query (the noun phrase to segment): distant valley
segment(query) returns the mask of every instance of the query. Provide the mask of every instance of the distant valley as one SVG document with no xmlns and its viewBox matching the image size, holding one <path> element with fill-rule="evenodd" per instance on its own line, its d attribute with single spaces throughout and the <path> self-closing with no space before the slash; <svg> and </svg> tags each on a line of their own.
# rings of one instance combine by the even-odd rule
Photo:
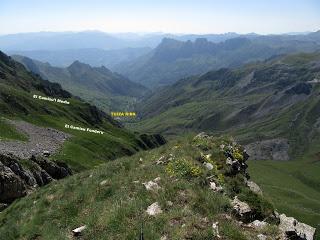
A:
<svg viewBox="0 0 320 240">
<path fill-rule="evenodd" d="M 39 75 L 43 78 L 51 81 L 59 83 L 66 89 L 75 95 L 78 96 L 108 112 L 113 111 L 125 111 L 133 110 L 133 104 L 140 98 L 147 93 L 148 89 L 141 85 L 133 82 L 121 75 L 113 72 L 103 66 L 99 67 L 91 67 L 90 65 L 76 61 L 69 66 L 65 68 L 54 67 L 47 63 L 43 63 L 26 57 L 15 55 L 14 59 L 20 62 L 30 71 Z"/>
</svg>

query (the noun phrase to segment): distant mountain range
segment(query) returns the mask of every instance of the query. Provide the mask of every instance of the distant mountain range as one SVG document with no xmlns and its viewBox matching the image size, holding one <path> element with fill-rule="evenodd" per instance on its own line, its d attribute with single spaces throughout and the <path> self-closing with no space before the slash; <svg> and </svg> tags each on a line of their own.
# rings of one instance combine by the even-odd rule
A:
<svg viewBox="0 0 320 240">
<path fill-rule="evenodd" d="M 22 51 L 6 51 L 10 55 L 19 55 L 29 57 L 29 58 L 44 62 L 47 62 L 54 66 L 61 67 L 66 67 L 70 65 L 75 61 L 78 61 L 86 63 L 96 67 L 105 66 L 111 68 L 120 63 L 126 61 L 130 61 L 144 55 L 153 49 L 147 47 L 145 48 L 126 48 L 114 50 L 107 50 L 95 48 L 79 49 L 53 50 L 44 50 Z"/>
<path fill-rule="evenodd" d="M 180 41 L 169 38 L 164 38 L 160 44 L 152 51 L 144 55 L 126 63 L 121 63 L 112 69 L 119 72 L 133 80 L 149 87 L 157 87 L 167 85 L 173 83 L 179 79 L 185 77 L 192 75 L 202 74 L 208 71 L 225 67 L 232 68 L 248 62 L 262 60 L 278 55 L 297 52 L 310 52 L 320 49 L 320 31 L 304 35 L 279 35 L 261 36 L 253 35 L 229 39 L 223 42 L 216 43 L 208 41 L 206 38 L 199 38 L 194 41 Z"/>
<path fill-rule="evenodd" d="M 209 41 L 216 42 L 220 42 L 232 38 L 240 36 L 241 35 L 236 33 L 214 34 L 206 34 L 202 35 L 196 34 L 178 34 L 156 33 L 139 34 L 133 33 L 120 33 L 118 34 L 106 33 L 98 31 L 85 31 L 81 32 L 44 32 L 24 33 L 4 35 L 0 36 L 0 49 L 7 52 L 10 51 L 28 51 L 41 50 L 52 51 L 61 50 L 80 49 L 95 48 L 107 50 L 112 50 L 126 48 L 143 48 L 147 47 L 152 48 L 156 47 L 161 41 L 165 37 L 183 41 L 192 40 L 201 37 L 207 38 Z M 255 36 L 255 34 L 247 34 L 243 36 Z"/>
<path fill-rule="evenodd" d="M 257 140 L 283 138 L 288 139 L 292 156 L 298 155 L 320 137 L 320 52 L 276 57 L 270 60 L 249 64 L 245 66 L 233 69 L 223 68 L 215 71 L 211 71 L 203 75 L 182 79 L 174 84 L 157 91 L 145 99 L 139 104 L 138 108 L 143 120 L 134 126 L 146 130 L 160 132 L 170 135 L 180 134 L 185 131 L 205 131 L 215 133 L 231 133 L 246 142 Z"/>
<path fill-rule="evenodd" d="M 13 58 L 21 63 L 30 71 L 39 75 L 43 78 L 51 81 L 52 82 L 60 83 L 63 87 L 75 95 L 99 107 L 108 112 L 111 111 L 124 111 L 132 110 L 131 107 L 137 98 L 141 98 L 148 90 L 143 86 L 133 82 L 121 75 L 113 72 L 103 66 L 101 67 L 92 67 L 89 65 L 76 61 L 66 68 L 53 67 L 48 63 L 44 63 L 22 56 L 15 55 Z"/>
<path fill-rule="evenodd" d="M 300 34 L 260 35 L 254 33 L 241 35 L 236 33 L 216 34 L 206 34 L 202 35 L 192 34 L 177 35 L 157 33 L 140 35 L 132 33 L 110 34 L 94 31 L 85 32 L 65 32 L 57 33 L 53 32 L 27 33 L 0 36 L 0 48 L 12 55 L 19 54 L 40 61 L 49 63 L 54 66 L 67 67 L 76 60 L 97 67 L 104 66 L 125 76 L 131 80 L 151 88 L 165 86 L 187 76 L 202 74 L 208 71 L 224 67 L 233 68 L 245 63 L 266 59 L 278 55 L 299 52 L 310 52 L 320 49 L 320 31 L 316 32 Z"/>
</svg>

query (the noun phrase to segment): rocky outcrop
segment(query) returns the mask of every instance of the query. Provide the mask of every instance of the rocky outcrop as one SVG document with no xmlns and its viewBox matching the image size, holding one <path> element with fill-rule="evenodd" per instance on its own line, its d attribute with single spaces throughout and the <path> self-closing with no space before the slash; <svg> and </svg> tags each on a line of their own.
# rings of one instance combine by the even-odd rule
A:
<svg viewBox="0 0 320 240">
<path fill-rule="evenodd" d="M 24 181 L 18 176 L 8 167 L 4 165 L 0 162 L 0 202 L 7 203 L 13 201 L 14 199 L 22 197 L 26 195 L 26 186 Z"/>
<path fill-rule="evenodd" d="M 246 183 L 250 190 L 255 193 L 261 195 L 262 195 L 262 191 L 258 184 L 254 183 L 256 182 L 251 181 L 247 181 Z"/>
<path fill-rule="evenodd" d="M 279 139 L 272 139 L 255 142 L 249 144 L 245 146 L 247 152 L 250 156 L 251 161 L 252 160 L 270 160 L 285 161 L 289 160 L 289 156 L 288 154 L 289 148 L 289 144 L 287 140 L 288 139 L 277 138 Z"/>
<path fill-rule="evenodd" d="M 280 214 L 280 223 L 279 228 L 284 234 L 286 239 L 310 240 L 314 239 L 316 229 L 306 224 L 298 222 L 297 220 L 292 217 L 288 217 L 284 214 Z"/>
<path fill-rule="evenodd" d="M 240 201 L 237 196 L 231 201 L 231 204 L 233 208 L 233 212 L 236 217 L 240 220 L 244 222 L 246 222 L 250 221 L 252 214 L 252 210 L 249 205 L 245 202 Z"/>
<path fill-rule="evenodd" d="M 11 203 L 14 199 L 20 198 L 24 196 L 29 192 L 40 186 L 46 185 L 55 179 L 60 179 L 64 177 L 68 176 L 72 174 L 71 170 L 66 164 L 54 162 L 48 159 L 41 157 L 36 157 L 32 156 L 29 160 L 24 160 L 22 165 L 22 160 L 12 155 L 6 155 L 0 154 L 0 203 Z"/>
<path fill-rule="evenodd" d="M 147 209 L 146 211 L 148 215 L 153 216 L 160 214 L 163 212 L 158 202 L 154 202 L 156 203 L 151 204 Z"/>
</svg>

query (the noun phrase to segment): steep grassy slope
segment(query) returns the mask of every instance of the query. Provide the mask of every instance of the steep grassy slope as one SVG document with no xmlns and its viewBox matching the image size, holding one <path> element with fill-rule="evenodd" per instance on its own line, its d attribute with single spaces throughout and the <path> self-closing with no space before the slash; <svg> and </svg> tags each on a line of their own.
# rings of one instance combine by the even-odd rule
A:
<svg viewBox="0 0 320 240">
<path fill-rule="evenodd" d="M 168 38 L 164 38 L 160 44 L 151 52 L 132 61 L 125 63 L 118 64 L 114 69 L 133 80 L 151 88 L 171 84 L 184 77 L 197 74 L 202 74 L 208 71 L 218 69 L 224 67 L 235 67 L 245 63 L 259 60 L 263 60 L 275 55 L 299 52 L 311 52 L 320 49 L 320 41 L 319 32 L 315 32 L 304 36 L 287 36 L 283 35 L 275 36 L 247 36 L 228 39 L 226 41 L 217 43 L 211 42 L 204 38 L 199 38 L 193 41 L 180 41 Z"/>
<path fill-rule="evenodd" d="M 66 162 L 72 166 L 75 170 L 81 170 L 92 167 L 102 162 L 110 160 L 116 157 L 134 153 L 140 149 L 146 149 L 158 145 L 153 136 L 143 136 L 143 140 L 138 134 L 133 134 L 122 127 L 108 115 L 89 104 L 73 97 L 56 83 L 54 84 L 43 80 L 38 76 L 34 75 L 29 72 L 20 64 L 0 52 L 0 112 L 2 117 L 16 119 L 21 119 L 41 126 L 50 127 L 70 133 L 73 136 L 65 145 L 61 153 L 54 157 L 55 159 Z M 23 137 L 16 133 L 13 128 L 7 128 L 7 123 L 0 121 L 1 129 L 6 127 L 6 130 L 0 132 L 0 138 L 7 138 L 22 139 Z M 65 128 L 65 124 L 100 130 L 105 133 L 102 135 Z M 33 94 L 59 99 L 66 100 L 71 104 L 66 104 L 41 100 L 33 98 Z"/>
<path fill-rule="evenodd" d="M 113 111 L 133 111 L 132 105 L 147 92 L 147 89 L 141 85 L 133 82 L 119 74 L 111 72 L 110 70 L 103 66 L 99 67 L 91 67 L 90 65 L 82 63 L 78 61 L 73 62 L 69 67 L 65 68 L 54 67 L 47 63 L 43 63 L 23 56 L 14 55 L 13 58 L 23 64 L 26 68 L 34 73 L 39 74 L 42 78 L 47 79 L 52 82 L 56 82 L 61 84 L 63 88 L 89 102 L 108 112 Z"/>
<path fill-rule="evenodd" d="M 268 218 L 273 209 L 272 205 L 264 198 L 251 192 L 244 183 L 245 172 L 231 174 L 230 169 L 225 163 L 226 155 L 220 147 L 221 143 L 235 145 L 230 140 L 218 138 L 214 139 L 193 139 L 189 137 L 182 141 L 178 141 L 149 152 L 139 153 L 131 157 L 123 158 L 106 164 L 92 171 L 87 171 L 51 184 L 28 196 L 15 202 L 0 215 L 0 236 L 9 239 L 65 239 L 72 238 L 71 230 L 84 224 L 88 228 L 82 232 L 81 239 L 138 239 L 143 221 L 144 239 L 159 239 L 165 236 L 169 239 L 215 239 L 216 234 L 211 226 L 213 222 L 219 222 L 219 231 L 222 239 L 235 240 L 255 239 L 258 234 L 262 232 L 267 235 L 269 239 L 274 239 L 277 234 L 277 228 L 272 225 L 259 230 L 241 225 L 232 214 L 231 199 L 237 194 L 242 201 L 248 201 L 250 206 L 255 209 L 254 219 L 272 219 Z M 154 216 L 150 216 L 145 212 L 148 206 L 157 201 L 163 212 Z M 160 189 L 148 191 L 142 184 L 156 178 Z M 215 181 L 224 188 L 224 195 L 220 192 L 215 192 L 209 188 L 208 176 L 211 181 Z M 212 170 L 207 169 L 201 162 L 204 158 L 204 154 L 212 154 L 210 158 L 205 158 L 215 166 Z M 243 151 L 236 147 L 238 157 L 243 156 Z M 154 163 L 159 159 L 165 163 L 158 165 Z"/>
<path fill-rule="evenodd" d="M 183 79 L 175 84 L 156 93 L 141 104 L 140 111 L 142 115 L 142 121 L 135 124 L 133 128 L 146 129 L 150 132 L 159 131 L 173 137 L 187 131 L 196 132 L 202 130 L 209 131 L 215 134 L 227 133 L 231 134 L 244 143 L 258 142 L 267 139 L 287 138 L 289 145 L 289 158 L 294 161 L 285 162 L 269 161 L 249 161 L 250 172 L 254 180 L 259 183 L 264 191 L 273 201 L 276 207 L 283 211 L 315 226 L 319 224 L 319 198 L 320 191 L 318 187 L 320 182 L 319 174 L 320 170 L 319 159 L 320 134 L 319 130 L 320 112 L 320 67 L 320 53 L 302 54 L 280 57 L 264 62 L 249 65 L 233 70 L 223 69 L 208 73 L 200 77 Z"/>
</svg>

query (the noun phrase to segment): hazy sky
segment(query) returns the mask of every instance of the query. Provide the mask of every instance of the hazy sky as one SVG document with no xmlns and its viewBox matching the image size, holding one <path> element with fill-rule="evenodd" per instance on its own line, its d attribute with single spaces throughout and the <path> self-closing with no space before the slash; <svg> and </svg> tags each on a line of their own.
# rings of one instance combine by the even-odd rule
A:
<svg viewBox="0 0 320 240">
<path fill-rule="evenodd" d="M 216 33 L 233 32 L 246 33 L 250 32 L 263 33 L 276 33 L 310 31 L 320 30 L 320 0 L 314 0 L 0 0 L 0 34 L 23 32 L 52 31 L 66 31 L 99 30 L 107 32 L 159 32 L 182 33 Z"/>
</svg>

